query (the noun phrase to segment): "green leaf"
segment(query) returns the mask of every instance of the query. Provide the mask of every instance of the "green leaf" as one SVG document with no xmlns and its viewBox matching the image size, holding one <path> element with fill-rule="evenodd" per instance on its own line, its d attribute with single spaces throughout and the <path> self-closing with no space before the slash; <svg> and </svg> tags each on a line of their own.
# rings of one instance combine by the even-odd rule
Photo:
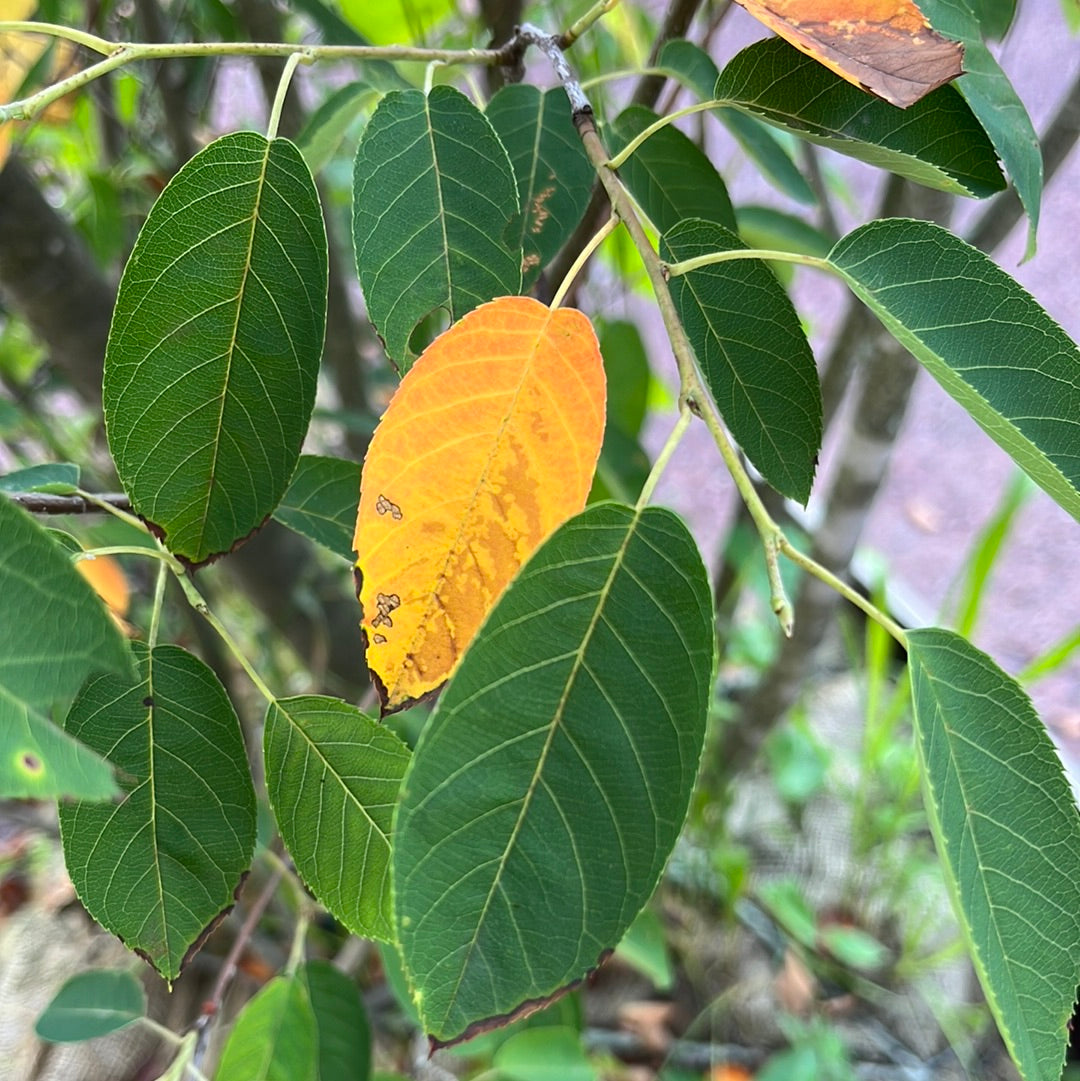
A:
<svg viewBox="0 0 1080 1081">
<path fill-rule="evenodd" d="M 173 178 L 158 199 L 140 233 L 122 278 L 106 354 L 103 399 L 108 440 L 120 478 L 137 512 L 161 531 L 170 550 L 195 565 L 229 550 L 270 516 L 292 476 L 312 411 L 324 333 L 327 279 L 327 248 L 320 204 L 308 167 L 294 144 L 244 131 L 222 137 L 198 153 Z"/>
<path fill-rule="evenodd" d="M 653 133 L 619 168 L 620 176 L 659 232 L 666 232 L 683 219 L 698 218 L 716 222 L 734 231 L 736 227 L 734 212 L 724 182 L 706 155 L 682 132 L 673 126 L 667 126 Z M 619 115 L 613 125 L 615 149 L 621 149 L 658 119 L 655 113 L 641 105 L 632 105 Z"/>
<path fill-rule="evenodd" d="M 1043 184 L 1043 162 L 1038 137 L 1023 104 L 1006 75 L 983 41 L 978 20 L 969 8 L 966 0 L 920 0 L 920 8 L 935 28 L 947 36 L 962 41 L 964 46 L 963 64 L 965 73 L 954 85 L 963 97 L 992 142 L 1006 169 L 1029 219 L 1029 227 L 1026 257 L 1034 255 Z"/>
<path fill-rule="evenodd" d="M 43 711 L 56 702 L 75 693 L 90 675 L 103 671 L 128 672 L 132 665 L 125 642 L 104 606 L 66 554 L 33 519 L 5 497 L 0 497 L 0 596 L 3 600 L 3 617 L 0 621 L 0 694 L 35 711 Z"/>
<path fill-rule="evenodd" d="M 514 242 L 523 248 L 523 291 L 528 289 L 573 233 L 589 204 L 595 173 L 572 122 L 566 95 L 561 88 L 543 91 L 532 85 L 520 83 L 504 86 L 492 98 L 484 112 L 508 152 L 517 182 L 520 212 Z"/>
<path fill-rule="evenodd" d="M 334 157 L 346 135 L 362 114 L 368 102 L 376 93 L 373 87 L 363 82 L 354 82 L 340 88 L 327 98 L 310 117 L 297 138 L 297 144 L 312 174 L 322 171 Z"/>
<path fill-rule="evenodd" d="M 358 464 L 342 459 L 302 454 L 289 487 L 274 513 L 274 518 L 282 524 L 322 545 L 351 563 L 356 560 L 352 548 L 359 498 L 361 469 Z"/>
<path fill-rule="evenodd" d="M 589 1062 L 584 1050 L 580 1034 L 571 1028 L 549 1026 L 529 1029 L 512 1036 L 503 1043 L 495 1054 L 493 1064 L 500 1077 L 515 1081 L 595 1081 L 596 1071 Z"/>
<path fill-rule="evenodd" d="M 715 88 L 715 98 L 784 130 L 922 184 L 956 194 L 985 197 L 1005 188 L 992 143 L 958 92 L 950 86 L 942 87 L 903 111 L 867 94 L 777 37 L 755 43 L 738 54 L 722 71 Z"/>
<path fill-rule="evenodd" d="M 96 921 L 149 961 L 168 981 L 176 978 L 197 948 L 232 905 L 237 888 L 251 862 L 255 838 L 255 798 L 239 723 L 220 682 L 203 662 L 178 647 L 164 644 L 149 652 L 143 644 L 133 644 L 140 678 L 99 677 L 84 688 L 65 720 L 66 731 L 106 757 L 114 766 L 124 794 L 118 805 L 78 802 L 60 804 L 59 819 L 67 869 L 80 899 Z"/>
<path fill-rule="evenodd" d="M 656 989 L 663 992 L 670 991 L 674 985 L 674 969 L 668 952 L 664 927 L 656 913 L 649 906 L 641 911 L 616 948 L 616 953 L 622 960 L 636 969 L 648 978 Z"/>
<path fill-rule="evenodd" d="M 671 278 L 671 296 L 721 415 L 754 466 L 777 491 L 804 504 L 809 497 L 822 436 L 822 402 L 814 358 L 791 301 L 768 267 L 759 261 L 746 259 L 715 263 Z M 745 248 L 736 236 L 715 223 L 691 219 L 681 223 L 661 238 L 660 257 L 670 264 L 713 252 Z"/>
<path fill-rule="evenodd" d="M 299 978 L 277 977 L 264 986 L 242 1009 L 226 1042 L 214 1081 L 320 1081 L 318 1069 L 318 1039 L 316 1021 L 303 983 Z"/>
<path fill-rule="evenodd" d="M 926 222 L 897 219 L 872 222 L 841 238 L 828 257 L 853 290 L 975 420 L 1060 505 L 1080 520 L 1080 350 L 1025 290 L 991 260 L 944 229 Z"/>
<path fill-rule="evenodd" d="M 651 464 L 649 457 L 636 439 L 628 435 L 616 424 L 608 423 L 605 429 L 603 442 L 588 500 L 589 504 L 612 498 L 626 503 L 636 501 L 649 475 Z"/>
<path fill-rule="evenodd" d="M 1016 13 L 1016 0 L 966 0 L 972 12 L 983 37 L 994 39 L 1002 39 L 1010 28 Z"/>
<path fill-rule="evenodd" d="M 636 438 L 639 434 L 647 412 L 651 373 L 645 347 L 636 324 L 622 320 L 604 320 L 599 327 L 599 342 L 607 380 L 608 392 L 606 405 L 607 423 L 617 427 L 628 436 Z"/>
<path fill-rule="evenodd" d="M 445 309 L 452 322 L 493 297 L 517 294 L 521 287 L 521 253 L 517 188 L 511 163 L 489 120 L 461 93 L 446 86 L 434 88 L 428 96 L 415 90 L 390 92 L 383 98 L 368 124 L 357 151 L 354 170 L 353 231 L 357 269 L 371 321 L 382 338 L 389 357 L 403 373 L 413 364 L 408 342 L 416 326 L 437 309 Z"/>
<path fill-rule="evenodd" d="M 917 738 L 930 820 L 954 907 L 969 940 L 976 971 L 1009 1051 L 1026 1081 L 1055 1081 L 1061 1074 L 1070 1017 L 1080 976 L 1080 818 L 1054 747 L 1024 691 L 988 657 L 960 636 L 945 630 L 927 629 L 908 632 L 908 652 Z"/>
<path fill-rule="evenodd" d="M 0 798 L 35 799 L 74 798 L 88 800 L 106 800 L 119 793 L 110 764 L 83 744 L 72 738 L 51 722 L 0 691 Z"/>
<path fill-rule="evenodd" d="M 146 999 L 142 986 L 131 972 L 119 970 L 92 970 L 76 975 L 66 981 L 35 1024 L 35 1032 L 42 1040 L 55 1043 L 79 1042 L 103 1036 L 120 1029 L 144 1016 L 146 1011 Z"/>
<path fill-rule="evenodd" d="M 600 504 L 567 521 L 539 548 L 501 597 L 463 659 L 419 741 L 404 782 L 395 822 L 393 872 L 398 932 L 405 967 L 427 1030 L 437 1044 L 457 1041 L 535 1006 L 584 977 L 619 940 L 650 896 L 682 825 L 697 770 L 712 679 L 713 614 L 706 573 L 691 536 L 669 510 Z"/>
<path fill-rule="evenodd" d="M 80 476 L 80 469 L 78 465 L 69 463 L 49 463 L 26 467 L 0 477 L 0 492 L 16 493 L 21 492 L 47 492 L 59 494 L 69 494 L 78 487 Z"/>
<path fill-rule="evenodd" d="M 801 218 L 766 206 L 750 205 L 737 207 L 736 214 L 739 236 L 749 247 L 793 252 L 821 257 L 827 256 L 833 241 L 820 230 Z M 794 278 L 796 266 L 787 262 L 771 261 L 767 264 L 785 288 L 789 288 Z"/>
<path fill-rule="evenodd" d="M 300 696 L 277 701 L 268 708 L 263 739 L 268 796 L 284 841 L 295 862 L 297 870 L 320 902 L 354 934 L 393 942 L 394 934 L 389 874 L 391 821 L 400 783 L 409 759 L 409 749 L 391 732 L 345 702 L 324 696 Z"/>
<path fill-rule="evenodd" d="M 810 205 L 817 204 L 817 197 L 789 154 L 769 128 L 751 116 L 732 108 L 719 107 L 713 111 L 718 120 L 726 127 L 762 175 L 780 191 L 797 201 Z M 678 39 L 665 43 L 657 64 L 704 101 L 712 101 L 719 72 L 711 57 L 695 43 Z"/>
<path fill-rule="evenodd" d="M 343 973 L 327 961 L 311 960 L 299 968 L 298 975 L 305 985 L 316 1025 L 318 1049 L 318 1081 L 367 1081 L 371 1068 L 371 1035 L 369 1023 L 356 985 Z"/>
</svg>

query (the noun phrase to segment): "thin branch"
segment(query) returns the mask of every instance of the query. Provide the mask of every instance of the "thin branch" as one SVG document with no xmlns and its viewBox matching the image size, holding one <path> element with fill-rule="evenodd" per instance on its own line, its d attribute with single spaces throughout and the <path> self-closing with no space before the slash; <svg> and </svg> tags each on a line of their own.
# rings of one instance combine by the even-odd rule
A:
<svg viewBox="0 0 1080 1081">
<path fill-rule="evenodd" d="M 98 495 L 93 502 L 82 495 L 58 495 L 43 493 L 15 493 L 8 497 L 24 509 L 31 513 L 53 515 L 66 515 L 108 513 L 103 503 L 117 510 L 131 512 L 132 508 L 129 498 L 124 493 L 113 493 Z"/>
</svg>

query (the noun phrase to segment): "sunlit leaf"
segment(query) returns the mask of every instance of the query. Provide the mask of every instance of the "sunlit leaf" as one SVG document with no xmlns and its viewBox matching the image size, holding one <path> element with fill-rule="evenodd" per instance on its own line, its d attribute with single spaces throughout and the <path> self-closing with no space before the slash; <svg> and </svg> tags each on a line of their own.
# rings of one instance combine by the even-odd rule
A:
<svg viewBox="0 0 1080 1081">
<path fill-rule="evenodd" d="M 255 798 L 239 723 L 220 683 L 205 664 L 175 645 L 159 645 L 151 652 L 139 642 L 132 646 L 139 665 L 139 679 L 104 676 L 90 682 L 80 694 L 65 720 L 65 731 L 109 759 L 124 794 L 118 804 L 63 802 L 58 811 L 67 870 L 82 902 L 94 919 L 149 961 L 166 979 L 173 980 L 231 905 L 239 885 L 250 864 L 255 840 Z"/>
<path fill-rule="evenodd" d="M 669 953 L 663 924 L 651 907 L 646 907 L 640 913 L 621 940 L 616 950 L 617 956 L 646 976 L 657 990 L 668 991 L 674 986 L 675 973 Z"/>
<path fill-rule="evenodd" d="M 815 362 L 796 313 L 784 289 L 765 265 L 755 260 L 734 260 L 708 265 L 672 278 L 670 286 L 673 300 L 716 405 L 735 438 L 762 476 L 778 491 L 804 504 L 809 497 L 822 435 L 822 403 Z M 745 246 L 734 234 L 712 222 L 692 220 L 680 223 L 661 238 L 661 258 L 670 263 Z"/>
<path fill-rule="evenodd" d="M 293 473 L 312 410 L 324 332 L 327 278 L 327 246 L 321 210 L 310 172 L 294 144 L 244 131 L 219 138 L 184 165 L 161 194 L 142 229 L 122 278 L 106 354 L 103 399 L 109 445 L 121 480 L 137 512 L 159 529 L 172 551 L 195 565 L 226 551 L 258 527 L 275 508 Z"/>
<path fill-rule="evenodd" d="M 146 996 L 138 980 L 129 971 L 113 970 L 91 970 L 72 977 L 65 982 L 35 1024 L 35 1032 L 43 1040 L 56 1043 L 79 1042 L 103 1036 L 120 1029 L 145 1015 L 146 1009 Z"/>
<path fill-rule="evenodd" d="M 118 561 L 111 556 L 103 555 L 77 560 L 74 565 L 76 569 L 115 615 L 122 618 L 127 615 L 130 601 L 130 588 L 123 570 Z"/>
<path fill-rule="evenodd" d="M 587 974 L 616 945 L 652 892 L 683 822 L 697 770 L 712 679 L 713 613 L 706 572 L 686 527 L 668 510 L 599 504 L 566 522 L 536 553 L 499 600 L 424 729 L 405 779 L 394 832 L 393 873 L 398 932 L 406 968 L 426 1029 L 438 1044 L 465 1038 L 542 1004 Z"/>
<path fill-rule="evenodd" d="M 927 222 L 894 219 L 874 221 L 839 240 L 828 259 L 897 339 L 916 356 L 942 386 L 1015 461 L 1068 512 L 1080 520 L 1080 349 L 1017 282 L 984 255 L 942 228 Z"/>
<path fill-rule="evenodd" d="M 393 927 L 389 875 L 391 821 L 401 779 L 409 760 L 409 750 L 394 734 L 343 701 L 322 696 L 301 696 L 278 700 L 268 708 L 264 736 L 267 791 L 282 837 L 301 876 L 321 903 L 350 930 L 361 936 L 393 941 Z"/>
<path fill-rule="evenodd" d="M 371 1067 L 371 1036 L 370 1027 L 357 986 L 348 976 L 328 962 L 312 959 L 299 968 L 297 975 L 305 986 L 316 1024 L 318 1048 L 318 1081 L 367 1081 Z"/>
<path fill-rule="evenodd" d="M 575 230 L 589 202 L 595 174 L 572 122 L 568 102 L 562 88 L 544 91 L 527 83 L 505 85 L 493 97 L 484 112 L 508 152 L 516 176 L 521 212 L 518 227 L 523 254 L 523 288 L 527 290 Z"/>
<path fill-rule="evenodd" d="M 751 45 L 738 54 L 722 71 L 714 91 L 715 98 L 805 139 L 936 189 L 983 198 L 1006 187 L 992 143 L 957 89 L 944 86 L 903 111 L 865 94 L 775 37 Z"/>
<path fill-rule="evenodd" d="M 373 437 L 364 466 L 355 544 L 362 581 L 360 593 L 368 662 L 385 712 L 402 707 L 444 684 L 499 593 L 534 549 L 556 526 L 584 505 L 602 439 L 605 391 L 601 356 L 591 325 L 579 311 L 549 308 L 532 299 L 507 297 L 490 303 L 458 322 L 430 346 L 401 384 Z"/>
<path fill-rule="evenodd" d="M 824 4 L 819 0 L 738 0 L 751 14 L 783 38 L 854 85 L 873 92 L 897 107 L 907 108 L 961 73 L 965 53 L 957 42 L 945 38 L 932 27 L 912 0 L 877 0 L 873 2 Z"/>
<path fill-rule="evenodd" d="M 732 230 L 736 228 L 734 212 L 725 184 L 707 156 L 682 132 L 671 125 L 654 132 L 620 167 L 620 176 L 659 232 L 663 233 L 685 218 L 700 218 L 716 222 Z M 650 110 L 636 104 L 624 110 L 613 123 L 614 150 L 624 146 L 659 118 Z"/>
<path fill-rule="evenodd" d="M 908 652 L 917 738 L 932 828 L 955 908 L 967 935 L 979 978 L 1002 1035 L 1025 1081 L 1055 1081 L 1060 1076 L 1080 971 L 1080 816 L 1052 743 L 1023 690 L 988 657 L 954 632 L 929 629 L 908 632 Z"/>
<path fill-rule="evenodd" d="M 324 456 L 302 455 L 288 489 L 274 512 L 276 520 L 352 562 L 355 557 L 352 545 L 360 487 L 360 467 L 355 462 Z"/>
<path fill-rule="evenodd" d="M 517 187 L 511 163 L 489 120 L 462 93 L 443 85 L 425 95 L 419 91 L 397 91 L 386 94 L 375 111 L 358 146 L 354 170 L 353 229 L 356 264 L 369 315 L 395 365 L 405 372 L 415 359 L 408 342 L 418 324 L 440 308 L 454 321 L 483 302 L 520 291 L 522 258 Z"/>
<path fill-rule="evenodd" d="M 300 978 L 283 976 L 271 980 L 241 1010 L 225 1044 L 214 1081 L 320 1081 L 318 1066 L 318 1039 L 316 1023 L 304 984 Z"/>
</svg>

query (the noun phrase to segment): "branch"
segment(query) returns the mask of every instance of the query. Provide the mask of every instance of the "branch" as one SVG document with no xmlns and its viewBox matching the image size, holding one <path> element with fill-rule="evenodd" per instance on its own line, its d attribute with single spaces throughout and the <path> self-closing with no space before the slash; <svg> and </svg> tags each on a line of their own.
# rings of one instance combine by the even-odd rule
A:
<svg viewBox="0 0 1080 1081">
<path fill-rule="evenodd" d="M 101 513 L 106 513 L 106 508 L 100 504 L 106 504 L 120 511 L 130 512 L 132 508 L 129 498 L 124 493 L 114 493 L 102 494 L 96 497 L 97 502 L 93 502 L 80 495 L 58 495 L 43 493 L 16 493 L 9 496 L 12 501 L 30 513 L 52 515 L 71 515 Z"/>
</svg>

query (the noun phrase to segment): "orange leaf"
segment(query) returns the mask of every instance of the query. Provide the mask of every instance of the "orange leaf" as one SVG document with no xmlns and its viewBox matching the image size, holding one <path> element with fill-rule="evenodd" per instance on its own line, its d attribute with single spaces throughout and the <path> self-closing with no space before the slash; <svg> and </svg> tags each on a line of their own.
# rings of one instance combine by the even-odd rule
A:
<svg viewBox="0 0 1080 1081">
<path fill-rule="evenodd" d="M 601 445 L 605 412 L 605 383 L 599 347 L 590 323 L 580 311 L 551 309 L 528 297 L 503 297 L 477 308 L 436 339 L 407 373 L 376 430 L 364 464 L 355 540 L 367 659 L 385 713 L 403 708 L 444 684 L 499 594 L 543 539 L 585 504 Z"/>
<path fill-rule="evenodd" d="M 912 0 L 737 0 L 752 15 L 782 37 L 847 80 L 903 109 L 962 73 L 963 47 L 934 31 Z"/>
<path fill-rule="evenodd" d="M 103 555 L 92 558 L 79 559 L 74 565 L 108 607 L 114 619 L 122 630 L 127 633 L 131 630 L 124 618 L 127 614 L 130 600 L 130 590 L 125 574 L 118 562 L 110 556 Z"/>
</svg>

